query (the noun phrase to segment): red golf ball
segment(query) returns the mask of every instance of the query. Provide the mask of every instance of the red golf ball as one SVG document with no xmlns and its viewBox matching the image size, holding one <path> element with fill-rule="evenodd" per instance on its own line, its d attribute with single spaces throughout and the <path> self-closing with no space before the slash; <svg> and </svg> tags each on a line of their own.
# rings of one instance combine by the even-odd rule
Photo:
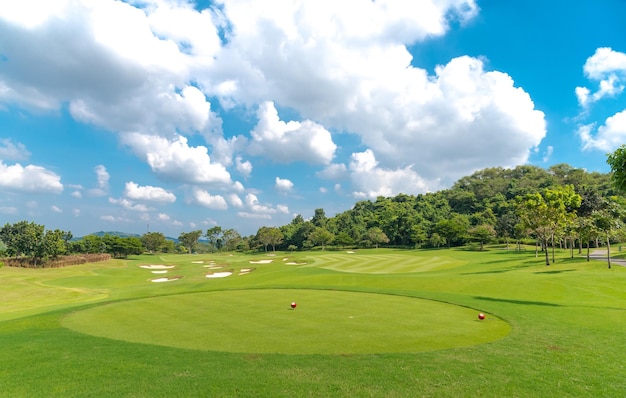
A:
<svg viewBox="0 0 626 398">
<path fill-rule="evenodd" d="M 296 308 L 297 304 L 296 302 L 292 302 L 291 304 L 291 308 Z"/>
<path fill-rule="evenodd" d="M 479 319 L 481 320 L 485 319 L 485 314 L 481 313 L 479 313 L 478 316 Z"/>
</svg>

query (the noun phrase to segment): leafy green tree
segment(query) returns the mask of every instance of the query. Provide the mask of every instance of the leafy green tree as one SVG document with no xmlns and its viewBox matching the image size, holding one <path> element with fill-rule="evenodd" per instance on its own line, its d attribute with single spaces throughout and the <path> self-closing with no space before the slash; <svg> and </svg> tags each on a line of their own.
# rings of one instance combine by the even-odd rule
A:
<svg viewBox="0 0 626 398">
<path fill-rule="evenodd" d="M 435 232 L 444 237 L 449 248 L 453 244 L 457 245 L 462 243 L 467 235 L 470 225 L 467 215 L 455 214 L 448 219 L 442 220 L 437 223 L 434 228 Z"/>
<path fill-rule="evenodd" d="M 468 230 L 469 234 L 472 239 L 479 242 L 481 252 L 484 248 L 484 243 L 488 243 L 494 238 L 496 234 L 495 229 L 490 224 L 484 224 L 473 227 Z"/>
<path fill-rule="evenodd" d="M 321 227 L 316 227 L 313 231 L 309 236 L 309 240 L 315 245 L 321 245 L 323 250 L 325 250 L 325 246 L 331 243 L 336 236 L 326 229 Z"/>
<path fill-rule="evenodd" d="M 338 245 L 342 247 L 350 246 L 354 244 L 354 240 L 352 238 L 347 232 L 340 232 L 339 234 L 335 236 L 334 242 Z"/>
<path fill-rule="evenodd" d="M 263 244 L 266 252 L 268 245 L 272 245 L 273 251 L 275 251 L 275 246 L 283 242 L 283 235 L 279 228 L 273 227 L 264 227 L 266 226 L 260 228 L 257 232 L 256 239 Z"/>
<path fill-rule="evenodd" d="M 562 187 L 558 187 L 554 189 L 544 189 L 540 194 L 539 192 L 528 194 L 518 199 L 518 213 L 523 224 L 535 233 L 545 251 L 546 266 L 550 265 L 548 249 L 550 242 L 553 242 L 555 234 L 571 219 L 575 218 L 575 211 L 580 205 L 582 197 L 574 192 L 573 186 L 569 185 Z M 552 247 L 554 251 L 554 245 Z"/>
<path fill-rule="evenodd" d="M 379 244 L 383 243 L 384 244 L 389 242 L 389 238 L 387 236 L 380 228 L 376 227 L 373 227 L 367 230 L 367 237 L 370 243 L 371 242 L 377 249 L 379 245 Z"/>
<path fill-rule="evenodd" d="M 199 241 L 199 239 L 202 235 L 202 230 L 196 230 L 189 232 L 184 232 L 179 235 L 178 239 L 187 249 L 189 254 L 193 253 Z"/>
<path fill-rule="evenodd" d="M 222 245 L 222 235 L 223 231 L 220 226 L 215 226 L 207 230 L 206 235 L 209 246 L 211 251 L 219 251 Z"/>
<path fill-rule="evenodd" d="M 223 231 L 222 238 L 222 242 L 221 244 L 223 249 L 227 251 L 236 251 L 242 242 L 242 238 L 238 232 L 234 229 L 227 229 Z"/>
<path fill-rule="evenodd" d="M 165 243 L 166 239 L 164 234 L 159 232 L 147 232 L 140 238 L 143 245 L 149 252 L 154 252 L 161 251 Z"/>
<path fill-rule="evenodd" d="M 624 217 L 624 210 L 618 205 L 614 201 L 606 200 L 602 209 L 594 212 L 593 215 L 595 227 L 604 235 L 606 241 L 608 269 L 611 269 L 610 248 L 610 242 L 612 233 L 622 228 L 623 226 L 622 218 Z"/>
<path fill-rule="evenodd" d="M 328 220 L 323 209 L 322 208 L 319 208 L 315 209 L 314 215 L 311 220 L 311 222 L 314 226 L 324 228 L 326 227 L 327 220 Z"/>
<path fill-rule="evenodd" d="M 439 248 L 441 246 L 446 244 L 446 238 L 442 236 L 435 232 L 429 237 L 428 242 L 431 247 Z"/>
<path fill-rule="evenodd" d="M 610 167 L 612 172 L 611 176 L 611 180 L 614 185 L 618 190 L 622 192 L 626 192 L 626 143 L 617 148 L 614 152 L 607 154 L 607 162 Z"/>
</svg>

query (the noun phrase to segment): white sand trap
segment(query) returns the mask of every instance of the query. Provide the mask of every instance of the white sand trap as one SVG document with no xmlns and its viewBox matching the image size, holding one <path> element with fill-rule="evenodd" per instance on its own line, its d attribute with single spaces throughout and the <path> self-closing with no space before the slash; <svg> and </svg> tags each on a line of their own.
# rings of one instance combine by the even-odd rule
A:
<svg viewBox="0 0 626 398">
<path fill-rule="evenodd" d="M 356 252 L 352 251 L 347 251 L 346 253 L 350 254 L 354 254 Z"/>
<path fill-rule="evenodd" d="M 260 260 L 254 261 L 250 260 L 249 263 L 254 264 L 268 264 L 273 262 L 273 260 L 271 259 L 268 259 L 264 260 Z"/>
<path fill-rule="evenodd" d="M 225 272 L 218 272 L 206 275 L 206 278 L 219 278 L 226 277 L 232 275 L 232 272 L 228 271 L 223 271 Z"/>
<path fill-rule="evenodd" d="M 204 263 L 204 261 L 192 261 L 193 264 L 200 264 Z"/>
<path fill-rule="evenodd" d="M 213 269 L 211 270 L 216 269 L 222 269 L 223 267 L 224 266 L 209 265 L 205 265 L 203 266 L 204 268 Z"/>
<path fill-rule="evenodd" d="M 152 271 L 151 272 L 151 273 L 156 274 L 164 274 L 168 272 L 167 270 L 154 270 Z"/>
<path fill-rule="evenodd" d="M 160 278 L 152 279 L 151 282 L 158 282 L 156 283 L 164 282 L 168 282 L 180 279 L 182 277 L 162 277 L 164 278 Z"/>
<path fill-rule="evenodd" d="M 275 256 L 277 255 L 273 253 L 269 253 L 269 254 L 266 255 L 268 256 Z"/>
<path fill-rule="evenodd" d="M 241 271 L 239 272 L 250 272 L 255 269 L 251 268 L 243 268 L 239 270 Z"/>
<path fill-rule="evenodd" d="M 147 269 L 170 269 L 176 267 L 173 265 L 169 265 L 171 266 L 165 265 L 142 265 L 139 267 Z"/>
<path fill-rule="evenodd" d="M 289 259 L 287 258 L 283 258 L 283 261 L 287 261 Z"/>
<path fill-rule="evenodd" d="M 285 264 L 290 265 L 305 265 L 308 263 L 301 263 L 293 262 L 289 262 Z"/>
</svg>

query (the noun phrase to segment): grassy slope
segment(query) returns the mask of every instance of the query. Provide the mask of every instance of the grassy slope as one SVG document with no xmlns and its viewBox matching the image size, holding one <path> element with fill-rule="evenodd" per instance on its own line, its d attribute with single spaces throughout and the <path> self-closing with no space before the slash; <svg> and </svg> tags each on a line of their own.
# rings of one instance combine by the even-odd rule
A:
<svg viewBox="0 0 626 398">
<path fill-rule="evenodd" d="M 85 265 L 59 270 L 30 270 L 0 269 L 2 292 L 9 291 L 11 306 L 0 306 L 0 364 L 0 382 L 4 396 L 383 396 L 388 397 L 441 396 L 625 396 L 626 318 L 626 268 L 616 267 L 609 271 L 603 263 L 568 258 L 566 252 L 549 268 L 534 253 L 493 250 L 482 253 L 458 250 L 398 251 L 377 249 L 350 254 L 338 252 L 298 253 L 296 261 L 306 260 L 309 265 L 285 266 L 280 253 L 272 264 L 255 264 L 256 270 L 247 276 L 207 280 L 199 266 L 190 262 L 211 259 L 232 269 L 250 267 L 249 256 L 148 256 L 123 263 Z M 329 355 L 293 355 L 210 352 L 132 343 L 84 335 L 61 327 L 63 316 L 74 309 L 102 302 L 193 292 L 244 288 L 308 288 L 380 292 L 439 300 L 495 314 L 511 324 L 511 334 L 502 340 L 477 346 L 411 354 Z M 185 276 L 180 280 L 163 284 L 147 282 L 153 275 L 137 266 L 141 263 L 180 264 L 173 273 Z M 23 294 L 28 307 L 24 312 L 15 308 Z"/>
</svg>

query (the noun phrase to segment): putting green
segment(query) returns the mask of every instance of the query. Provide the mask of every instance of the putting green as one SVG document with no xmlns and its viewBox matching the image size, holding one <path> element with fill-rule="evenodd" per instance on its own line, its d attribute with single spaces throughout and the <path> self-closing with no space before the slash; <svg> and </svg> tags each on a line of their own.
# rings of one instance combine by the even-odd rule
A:
<svg viewBox="0 0 626 398">
<path fill-rule="evenodd" d="M 91 335 L 133 342 L 202 350 L 250 353 L 313 354 L 362 354 L 429 351 L 480 344 L 500 339 L 510 332 L 509 324 L 489 314 L 486 320 L 479 321 L 475 310 L 444 303 L 401 296 L 340 291 L 277 289 L 198 293 L 158 297 L 108 304 L 69 314 L 63 321 L 63 327 Z M 295 310 L 290 307 L 291 301 L 298 302 Z"/>
</svg>

